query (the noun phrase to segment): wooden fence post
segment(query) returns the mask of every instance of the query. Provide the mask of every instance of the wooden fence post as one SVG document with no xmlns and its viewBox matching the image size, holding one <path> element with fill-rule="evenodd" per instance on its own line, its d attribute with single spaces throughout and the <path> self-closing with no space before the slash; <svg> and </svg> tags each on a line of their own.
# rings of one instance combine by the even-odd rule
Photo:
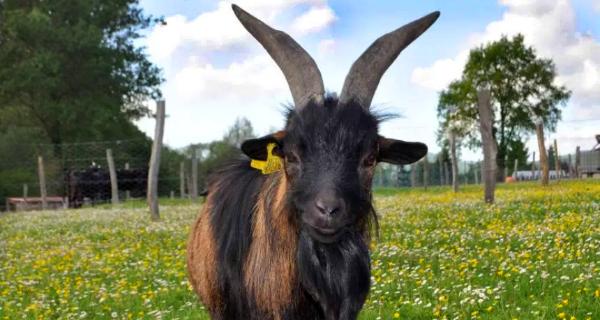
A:
<svg viewBox="0 0 600 320">
<path fill-rule="evenodd" d="M 130 192 L 131 191 L 127 190 L 125 192 L 125 198 L 127 201 L 130 200 Z M 126 163 L 125 164 L 125 170 L 127 170 L 127 172 L 130 168 L 130 166 L 128 162 Z M 131 182 L 132 181 L 128 182 L 131 183 Z"/>
<path fill-rule="evenodd" d="M 532 153 L 532 162 L 531 166 L 532 180 L 535 180 L 536 178 L 535 163 L 536 155 L 534 150 Z"/>
<path fill-rule="evenodd" d="M 429 173 L 429 166 L 427 158 L 427 156 L 426 156 L 422 159 L 423 165 L 423 184 L 425 191 L 428 187 Z"/>
<path fill-rule="evenodd" d="M 473 171 L 474 175 L 474 180 L 476 185 L 479 185 L 479 166 L 477 162 L 476 164 L 475 162 Z"/>
<path fill-rule="evenodd" d="M 113 155 L 111 149 L 107 149 L 106 151 L 106 155 L 108 164 L 110 180 L 111 188 L 111 199 L 112 205 L 116 205 L 119 203 L 118 192 L 118 186 L 116 172 Z"/>
<path fill-rule="evenodd" d="M 518 164 L 518 159 L 515 159 L 514 164 L 513 173 L 512 175 L 515 181 L 517 180 L 517 176 Z"/>
<path fill-rule="evenodd" d="M 439 173 L 440 186 L 444 185 L 443 176 L 443 163 L 441 155 L 441 151 L 438 155 L 438 159 Z"/>
<path fill-rule="evenodd" d="M 504 180 L 503 182 L 505 182 L 506 178 L 508 175 L 508 169 L 509 171 L 508 167 L 509 163 L 508 165 L 508 156 L 505 156 L 504 161 L 504 170 L 503 174 Z"/>
<path fill-rule="evenodd" d="M 549 177 L 549 169 L 548 158 L 547 153 L 545 147 L 545 142 L 543 126 L 543 122 L 541 118 L 536 121 L 536 132 L 538 144 L 541 172 L 541 183 L 543 186 L 548 185 Z"/>
<path fill-rule="evenodd" d="M 180 164 L 180 171 L 179 175 L 180 183 L 180 198 L 183 199 L 185 198 L 185 163 L 182 161 Z"/>
<path fill-rule="evenodd" d="M 40 195 L 42 203 L 42 209 L 45 210 L 47 209 L 47 194 L 46 183 L 44 165 L 43 157 L 42 156 L 38 156 L 38 173 L 40 188 Z"/>
<path fill-rule="evenodd" d="M 160 164 L 160 158 L 163 141 L 165 114 L 165 100 L 157 101 L 156 119 L 155 131 L 150 160 L 148 175 L 147 198 L 147 202 L 150 209 L 151 219 L 154 221 L 158 221 L 160 217 L 158 202 L 158 179 Z"/>
<path fill-rule="evenodd" d="M 458 192 L 459 185 L 458 176 L 458 162 L 456 152 L 456 136 L 454 131 L 449 131 L 450 152 L 452 171 L 452 184 L 453 192 Z"/>
<path fill-rule="evenodd" d="M 561 167 L 560 162 L 558 149 L 557 145 L 557 141 L 558 140 L 554 139 L 554 143 L 555 161 L 555 169 L 557 177 L 557 181 L 560 181 L 561 177 Z"/>
<path fill-rule="evenodd" d="M 480 126 L 480 130 L 482 138 L 483 151 L 484 155 L 483 174 L 482 179 L 484 182 L 484 199 L 486 203 L 494 203 L 494 198 L 496 179 L 496 173 L 497 167 L 496 163 L 497 145 L 492 129 L 493 121 L 493 111 L 491 105 L 491 95 L 489 89 L 481 89 L 477 91 Z"/>
<path fill-rule="evenodd" d="M 28 197 L 28 184 L 23 184 L 23 197 L 24 199 Z"/>
<path fill-rule="evenodd" d="M 575 174 L 576 178 L 580 178 L 580 169 L 581 157 L 580 146 L 578 146 L 576 147 L 575 160 Z"/>
<path fill-rule="evenodd" d="M 416 187 L 416 167 L 417 169 L 416 163 L 414 163 L 410 165 L 411 170 L 410 177 L 411 183 L 411 187 Z"/>
<path fill-rule="evenodd" d="M 198 159 L 195 147 L 192 151 L 192 155 L 191 166 L 192 164 L 191 173 L 192 184 L 191 182 L 192 189 L 191 192 L 192 193 L 191 197 L 194 202 L 197 201 L 198 197 Z"/>
</svg>

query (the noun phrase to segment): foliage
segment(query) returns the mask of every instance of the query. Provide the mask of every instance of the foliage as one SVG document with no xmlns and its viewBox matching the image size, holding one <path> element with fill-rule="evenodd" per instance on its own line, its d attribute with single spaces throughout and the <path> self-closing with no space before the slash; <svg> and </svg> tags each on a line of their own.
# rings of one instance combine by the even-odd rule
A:
<svg viewBox="0 0 600 320">
<path fill-rule="evenodd" d="M 592 180 L 582 181 L 566 181 L 543 188 L 534 183 L 503 184 L 498 187 L 495 206 L 484 205 L 481 200 L 482 188 L 467 185 L 456 195 L 447 188 L 432 187 L 427 190 L 389 189 L 377 191 L 375 198 L 381 225 L 380 237 L 372 243 L 372 284 L 369 299 L 359 319 L 572 319 L 595 319 L 600 312 L 600 279 L 597 253 L 600 249 L 600 182 Z M 0 218 L 0 319 L 208 319 L 187 282 L 185 267 L 185 247 L 190 225 L 199 211 L 199 205 L 176 205 L 163 205 L 164 219 L 161 223 L 150 223 L 145 209 L 89 209 L 11 214 Z"/>
<path fill-rule="evenodd" d="M 243 157 L 240 147 L 243 141 L 256 137 L 250 121 L 245 118 L 238 118 L 225 134 L 221 140 L 217 140 L 209 143 L 203 143 L 193 144 L 185 148 L 184 152 L 189 159 L 195 151 L 199 159 L 199 189 L 202 189 L 206 184 L 207 177 L 213 172 L 219 168 L 229 163 L 233 160 Z"/>
<path fill-rule="evenodd" d="M 501 173 L 505 165 L 505 158 L 516 141 L 522 140 L 535 129 L 535 122 L 541 119 L 548 130 L 553 131 L 561 117 L 560 106 L 566 104 L 571 92 L 564 87 L 555 84 L 556 71 L 553 62 L 549 59 L 539 58 L 533 48 L 525 45 L 523 35 L 518 35 L 510 39 L 503 37 L 499 40 L 471 50 L 461 78 L 451 83 L 448 88 L 440 93 L 438 108 L 438 117 L 440 121 L 440 135 L 451 129 L 464 138 L 468 146 L 477 147 L 480 143 L 478 124 L 477 98 L 476 89 L 485 86 L 490 87 L 495 118 L 493 128 L 498 144 L 497 164 Z"/>
<path fill-rule="evenodd" d="M 513 175 L 515 159 L 518 163 L 517 170 L 530 170 L 530 166 L 528 166 L 528 150 L 523 141 L 519 140 L 509 141 L 507 148 L 507 155 L 506 157 L 507 161 L 507 165 L 509 169 L 509 175 Z"/>
<path fill-rule="evenodd" d="M 32 182 L 37 181 L 36 164 L 37 155 L 43 155 L 47 164 L 46 170 L 49 193 L 62 194 L 64 161 L 74 156 L 64 149 L 71 142 L 140 140 L 142 145 L 126 151 L 128 157 L 138 157 L 149 152 L 140 152 L 140 147 L 149 150 L 148 138 L 133 124 L 131 120 L 150 114 L 145 104 L 147 100 L 161 97 L 158 86 L 162 81 L 159 70 L 149 62 L 143 49 L 136 46 L 136 42 L 142 35 L 143 30 L 160 21 L 143 14 L 137 0 L 111 0 L 107 1 L 85 0 L 5 0 L 0 2 L 0 151 L 3 156 L 0 162 L 0 200 L 9 195 L 13 196 L 21 193 L 21 183 L 30 184 L 30 195 L 37 195 L 37 189 Z M 88 154 L 89 161 L 82 165 L 88 166 L 98 156 Z M 105 150 L 100 147 L 99 159 L 105 159 Z M 52 146 L 51 152 L 46 152 L 45 146 Z"/>
<path fill-rule="evenodd" d="M 13 110 L 15 121 L 40 128 L 51 142 L 58 146 L 63 142 L 122 139 L 140 131 L 129 121 L 148 114 L 146 100 L 160 97 L 158 86 L 161 81 L 158 69 L 148 61 L 142 48 L 138 48 L 133 44 L 141 35 L 141 31 L 157 22 L 155 18 L 144 16 L 136 0 L 116 0 L 106 1 L 84 0 L 33 0 L 29 1 L 5 0 L 0 15 L 0 97 L 0 107 Z"/>
</svg>

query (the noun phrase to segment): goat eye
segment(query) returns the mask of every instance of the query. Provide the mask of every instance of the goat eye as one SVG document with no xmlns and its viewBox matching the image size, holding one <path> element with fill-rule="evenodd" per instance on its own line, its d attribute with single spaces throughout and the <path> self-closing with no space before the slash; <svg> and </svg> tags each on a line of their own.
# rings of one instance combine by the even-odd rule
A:
<svg viewBox="0 0 600 320">
<path fill-rule="evenodd" d="M 370 167 L 374 165 L 376 161 L 376 156 L 373 154 L 371 154 L 364 160 L 363 165 L 366 167 Z"/>
</svg>

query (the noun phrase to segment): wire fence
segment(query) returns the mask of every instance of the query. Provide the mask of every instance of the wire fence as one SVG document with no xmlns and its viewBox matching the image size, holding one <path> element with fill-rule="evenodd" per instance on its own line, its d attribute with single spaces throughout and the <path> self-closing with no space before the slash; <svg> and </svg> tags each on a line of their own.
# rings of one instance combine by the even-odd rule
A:
<svg viewBox="0 0 600 320">
<path fill-rule="evenodd" d="M 0 158 L 0 211 L 11 210 L 28 210 L 42 208 L 41 197 L 45 190 L 47 208 L 74 208 L 97 205 L 114 202 L 114 187 L 118 203 L 146 198 L 149 159 L 152 145 L 149 139 L 132 140 L 102 141 L 57 144 L 25 144 L 17 146 L 7 155 Z M 164 147 L 162 151 L 158 188 L 159 196 L 194 200 L 203 193 L 206 172 L 202 170 L 203 162 L 193 156 L 196 152 L 171 149 Z M 452 185 L 451 160 L 441 154 L 433 154 L 412 165 L 402 166 L 380 164 L 377 168 L 373 183 L 374 187 L 422 187 Z M 559 179 L 591 177 L 600 177 L 600 150 L 583 150 L 559 156 L 559 167 L 556 171 L 555 156 L 550 157 L 550 179 Z M 530 159 L 522 163 L 507 163 L 502 175 L 513 181 L 537 180 L 541 176 L 539 159 Z M 481 164 L 476 161 L 458 161 L 458 184 L 481 184 Z M 110 162 L 114 167 L 115 182 L 111 177 Z"/>
<path fill-rule="evenodd" d="M 450 159 L 440 154 L 434 154 L 427 157 L 418 162 L 411 165 L 399 166 L 380 163 L 375 174 L 373 183 L 375 187 L 420 187 L 452 185 L 452 164 Z M 559 155 L 554 154 L 552 150 L 547 151 L 549 159 L 549 180 L 566 179 L 600 178 L 600 148 L 590 150 L 575 150 L 571 153 Z M 502 182 L 534 181 L 541 179 L 542 173 L 541 163 L 534 153 L 530 153 L 530 158 L 525 161 L 505 161 L 505 166 L 498 175 Z M 457 179 L 459 184 L 481 184 L 481 171 L 482 165 L 481 161 L 458 161 L 457 165 L 458 169 Z M 556 164 L 558 158 L 558 169 Z"/>
<path fill-rule="evenodd" d="M 1 210 L 37 209 L 42 207 L 41 195 L 45 192 L 49 208 L 68 207 L 74 208 L 88 205 L 96 205 L 112 201 L 112 188 L 109 162 L 112 162 L 116 176 L 116 183 L 119 201 L 145 198 L 148 178 L 148 165 L 152 141 L 144 139 L 135 140 L 101 141 L 79 143 L 22 145 L 9 156 L 0 158 L 0 201 Z M 165 147 L 160 165 L 159 196 L 173 196 L 180 185 L 180 163 L 186 159 L 183 155 Z M 40 184 L 42 171 L 44 183 Z"/>
</svg>

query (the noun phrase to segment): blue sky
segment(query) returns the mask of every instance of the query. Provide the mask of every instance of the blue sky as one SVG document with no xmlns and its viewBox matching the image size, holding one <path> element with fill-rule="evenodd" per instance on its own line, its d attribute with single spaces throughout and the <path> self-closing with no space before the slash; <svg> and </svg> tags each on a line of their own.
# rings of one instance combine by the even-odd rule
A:
<svg viewBox="0 0 600 320">
<path fill-rule="evenodd" d="M 503 34 L 524 33 L 527 43 L 534 46 L 541 56 L 552 58 L 556 62 L 559 76 L 557 81 L 573 90 L 573 96 L 555 133 L 549 134 L 549 139 L 557 138 L 563 150 L 572 150 L 579 144 L 585 149 L 593 145 L 593 134 L 599 133 L 600 121 L 600 0 L 522 0 L 388 1 L 365 1 L 287 0 L 241 0 L 236 3 L 274 27 L 290 33 L 315 59 L 321 70 L 327 91 L 339 92 L 346 74 L 353 61 L 379 36 L 432 11 L 439 10 L 442 14 L 437 23 L 402 53 L 383 78 L 373 101 L 377 109 L 400 114 L 400 118 L 384 123 L 382 130 L 385 135 L 401 139 L 426 142 L 433 154 L 439 150 L 435 143 L 437 93 L 450 81 L 459 76 L 469 48 L 498 38 Z M 261 47 L 245 31 L 234 18 L 229 1 L 189 0 L 141 0 L 145 13 L 165 17 L 167 24 L 148 31 L 144 43 L 152 61 L 162 68 L 166 81 L 163 87 L 169 117 L 165 130 L 165 142 L 174 147 L 182 147 L 190 143 L 205 142 L 220 138 L 237 117 L 248 117 L 260 135 L 283 126 L 282 105 L 292 100 L 282 74 Z M 152 133 L 153 123 L 149 118 L 137 123 L 148 135 Z M 466 159 L 478 159 L 479 153 L 464 150 Z M 536 145 L 529 141 L 530 150 L 535 150 Z"/>
</svg>

